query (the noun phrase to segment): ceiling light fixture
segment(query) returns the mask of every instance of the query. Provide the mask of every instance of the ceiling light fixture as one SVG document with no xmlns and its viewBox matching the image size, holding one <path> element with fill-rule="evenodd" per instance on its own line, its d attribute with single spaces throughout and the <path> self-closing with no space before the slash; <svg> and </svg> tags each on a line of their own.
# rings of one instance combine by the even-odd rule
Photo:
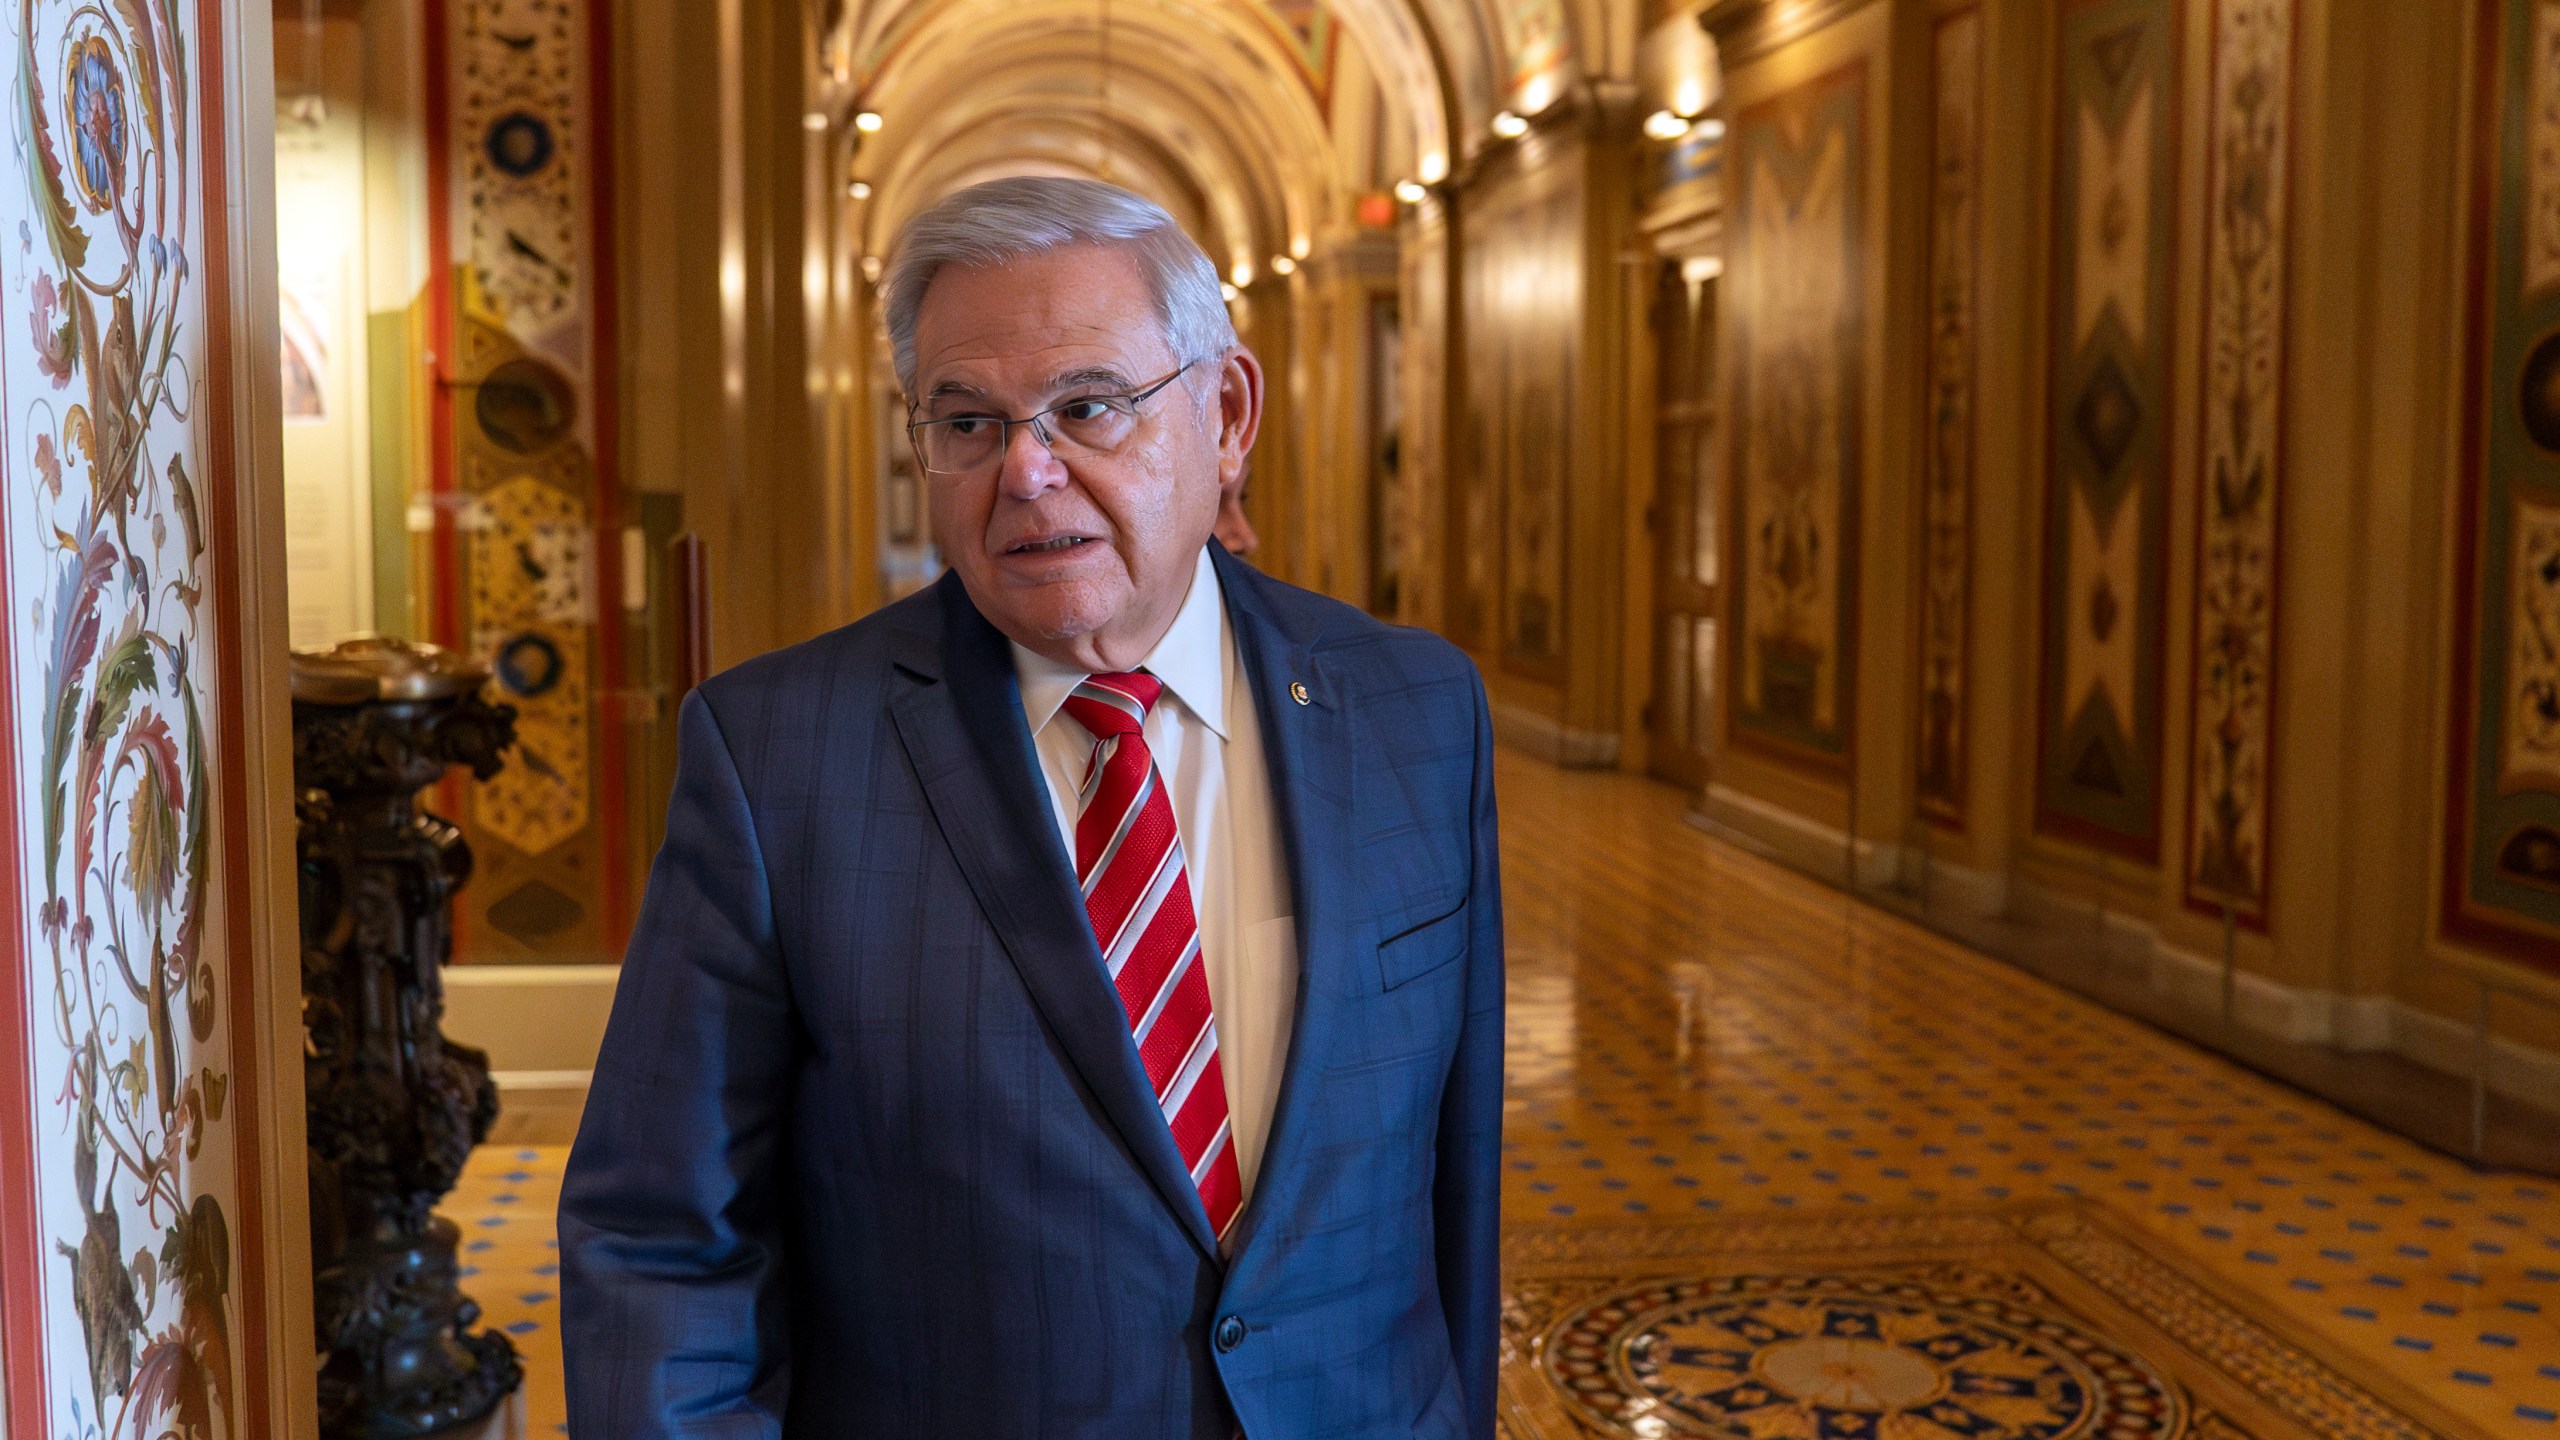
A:
<svg viewBox="0 0 2560 1440">
<path fill-rule="evenodd" d="M 1297 267 L 1295 260 L 1288 255 L 1276 255 L 1269 261 L 1269 267 L 1273 274 L 1285 277 L 1294 273 Z"/>
<path fill-rule="evenodd" d="M 1649 115 L 1643 123 L 1643 130 L 1646 135 L 1658 141 L 1676 141 L 1688 135 L 1692 128 L 1691 123 L 1668 109 L 1660 109 Z"/>
<path fill-rule="evenodd" d="M 805 129 L 811 132 L 822 132 L 828 129 L 831 122 L 828 115 L 819 111 L 811 111 L 804 115 L 803 122 Z"/>
<path fill-rule="evenodd" d="M 876 111 L 865 110 L 856 113 L 853 122 L 856 129 L 865 134 L 879 133 L 885 123 L 883 117 Z"/>
<path fill-rule="evenodd" d="M 1224 299 L 1232 304 L 1240 298 L 1240 290 L 1233 284 L 1222 283 L 1221 292 Z"/>
<path fill-rule="evenodd" d="M 1446 178 L 1449 168 L 1447 156 L 1443 152 L 1433 151 L 1421 156 L 1418 166 L 1418 172 L 1422 185 L 1435 184 Z"/>
<path fill-rule="evenodd" d="M 1394 188 L 1394 194 L 1398 200 L 1408 205 L 1419 204 L 1428 193 L 1424 185 L 1412 179 L 1404 179 L 1397 182 Z"/>
<path fill-rule="evenodd" d="M 1710 142 L 1722 141 L 1727 131 L 1726 121 L 1712 117 L 1695 122 L 1695 132 L 1703 139 Z"/>
<path fill-rule="evenodd" d="M 1302 260 L 1307 259 L 1311 252 L 1311 241 L 1308 236 L 1302 234 L 1293 237 L 1290 248 L 1291 258 Z"/>
<path fill-rule="evenodd" d="M 1255 274 L 1254 266 L 1249 260 L 1237 259 L 1230 268 L 1230 279 L 1236 287 L 1249 286 L 1253 281 Z"/>
<path fill-rule="evenodd" d="M 873 193 L 872 187 L 867 181 L 855 180 L 848 185 L 848 195 L 854 200 L 867 200 Z"/>
<path fill-rule="evenodd" d="M 1513 112 L 1505 110 L 1495 114 L 1490 123 L 1491 132 L 1502 139 L 1514 139 L 1526 133 L 1529 127 L 1527 120 Z"/>
</svg>

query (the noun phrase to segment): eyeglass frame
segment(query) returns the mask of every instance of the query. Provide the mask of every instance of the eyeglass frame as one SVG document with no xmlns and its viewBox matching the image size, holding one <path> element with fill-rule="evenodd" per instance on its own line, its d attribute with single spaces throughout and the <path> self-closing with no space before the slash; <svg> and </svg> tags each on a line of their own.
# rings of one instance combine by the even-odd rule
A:
<svg viewBox="0 0 2560 1440">
<path fill-rule="evenodd" d="M 1132 418 L 1137 419 L 1136 407 L 1184 376 L 1191 369 L 1205 361 L 1198 358 L 1187 361 L 1165 376 L 1131 391 L 1108 394 L 1083 394 L 1021 418 L 989 414 L 974 414 L 922 419 L 915 418 L 918 405 L 911 401 L 906 428 L 917 465 L 925 474 L 948 477 L 974 474 L 977 470 L 935 470 L 926 462 L 917 432 L 924 427 L 964 421 L 993 421 L 1001 426 L 999 441 L 993 455 L 1000 467 L 1002 457 L 1009 451 L 1012 430 L 1018 426 L 1029 426 L 1041 445 L 1055 456 L 1055 442 L 1048 428 L 1041 424 L 1062 409 L 1099 400 L 1124 400 L 1132 406 Z"/>
</svg>

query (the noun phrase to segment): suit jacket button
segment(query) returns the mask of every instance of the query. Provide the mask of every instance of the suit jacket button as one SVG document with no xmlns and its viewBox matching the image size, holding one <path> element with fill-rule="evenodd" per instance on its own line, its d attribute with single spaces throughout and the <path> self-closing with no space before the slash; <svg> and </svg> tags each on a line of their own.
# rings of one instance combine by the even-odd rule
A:
<svg viewBox="0 0 2560 1440">
<path fill-rule="evenodd" d="M 1220 1353 L 1231 1352 L 1239 1346 L 1245 1337 L 1247 1325 L 1236 1315 L 1228 1315 L 1218 1320 L 1213 1337 L 1215 1346 Z"/>
</svg>

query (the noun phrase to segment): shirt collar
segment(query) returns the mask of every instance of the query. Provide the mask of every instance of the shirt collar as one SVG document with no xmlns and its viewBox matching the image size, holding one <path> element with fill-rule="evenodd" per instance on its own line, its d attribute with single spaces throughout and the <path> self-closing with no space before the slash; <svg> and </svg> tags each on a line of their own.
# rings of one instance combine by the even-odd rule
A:
<svg viewBox="0 0 2560 1440">
<path fill-rule="evenodd" d="M 1187 595 L 1175 619 L 1141 664 L 1167 691 L 1222 740 L 1226 740 L 1224 664 L 1227 625 L 1220 585 L 1205 544 L 1199 553 Z M 1026 720 L 1035 736 L 1046 727 L 1078 684 L 1094 673 L 1048 659 L 1016 642 L 1011 643 Z"/>
</svg>

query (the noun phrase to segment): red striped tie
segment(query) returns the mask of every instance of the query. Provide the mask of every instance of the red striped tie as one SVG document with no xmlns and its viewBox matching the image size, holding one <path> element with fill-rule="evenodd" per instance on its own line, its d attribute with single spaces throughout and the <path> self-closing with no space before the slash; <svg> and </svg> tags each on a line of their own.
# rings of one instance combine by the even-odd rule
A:
<svg viewBox="0 0 2560 1440">
<path fill-rule="evenodd" d="M 1241 1206 L 1241 1182 L 1233 1150 L 1211 997 L 1200 957 L 1198 926 L 1171 803 L 1144 737 L 1143 722 L 1162 690 L 1151 674 L 1093 674 L 1062 705 L 1097 741 L 1083 786 L 1076 832 L 1076 865 L 1088 913 L 1154 1093 L 1209 1218 L 1211 1229 L 1222 1241 Z"/>
</svg>

